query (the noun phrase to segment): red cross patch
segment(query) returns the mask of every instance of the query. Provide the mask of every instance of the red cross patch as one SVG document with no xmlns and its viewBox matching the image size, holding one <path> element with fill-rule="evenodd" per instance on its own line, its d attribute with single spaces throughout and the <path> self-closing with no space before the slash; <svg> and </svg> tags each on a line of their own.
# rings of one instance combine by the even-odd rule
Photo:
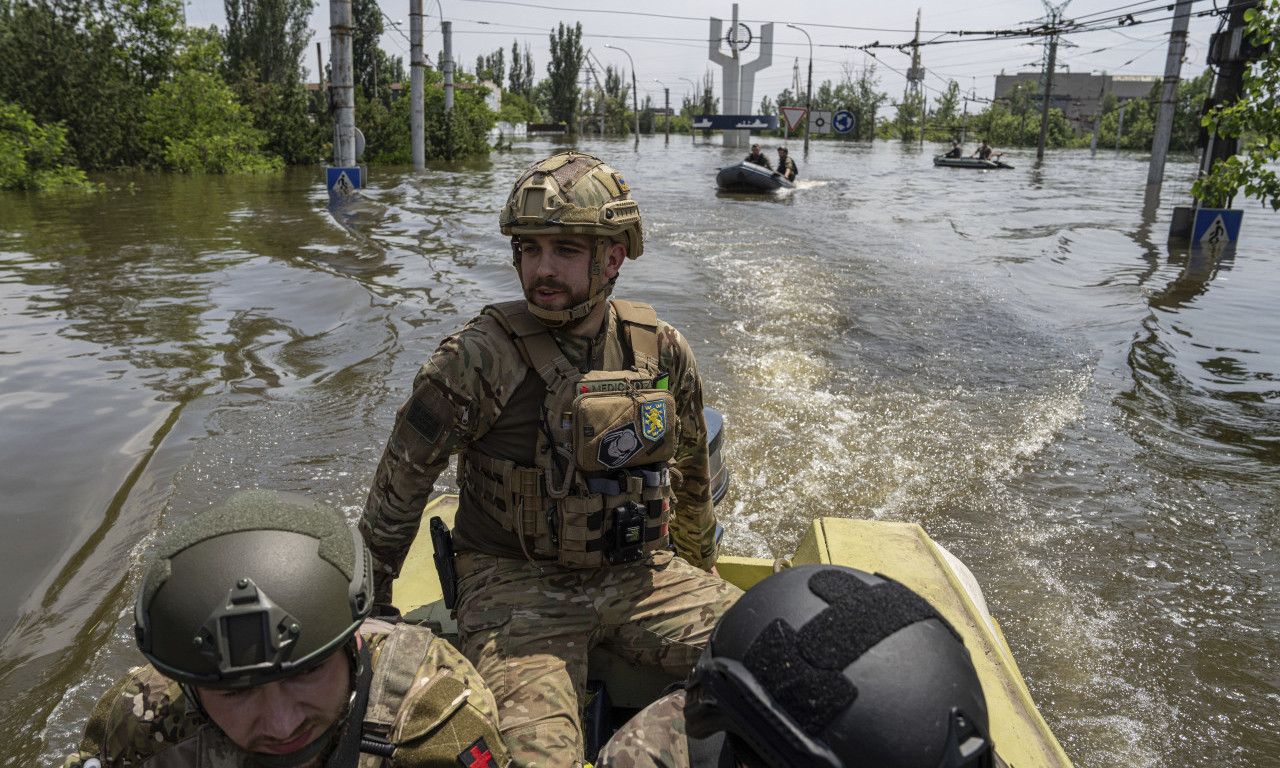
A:
<svg viewBox="0 0 1280 768">
<path fill-rule="evenodd" d="M 492 768 L 493 757 L 483 737 L 481 737 L 466 750 L 457 756 L 458 762 L 465 768 Z"/>
</svg>

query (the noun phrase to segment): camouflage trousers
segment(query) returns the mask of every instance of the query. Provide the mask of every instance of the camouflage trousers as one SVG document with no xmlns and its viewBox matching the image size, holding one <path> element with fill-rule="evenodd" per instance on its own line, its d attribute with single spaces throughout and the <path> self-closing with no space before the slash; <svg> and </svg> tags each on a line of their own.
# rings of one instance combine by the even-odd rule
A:
<svg viewBox="0 0 1280 768">
<path fill-rule="evenodd" d="M 517 766 L 533 768 L 571 768 L 582 765 L 581 703 L 585 700 L 588 650 L 599 645 L 635 665 L 657 668 L 675 676 L 686 676 L 698 659 L 717 620 L 741 593 L 736 587 L 693 566 L 668 551 L 659 551 L 633 563 L 589 569 L 568 569 L 555 565 L 481 555 L 462 556 L 458 605 L 459 645 L 490 687 L 498 704 L 499 728 Z"/>
</svg>

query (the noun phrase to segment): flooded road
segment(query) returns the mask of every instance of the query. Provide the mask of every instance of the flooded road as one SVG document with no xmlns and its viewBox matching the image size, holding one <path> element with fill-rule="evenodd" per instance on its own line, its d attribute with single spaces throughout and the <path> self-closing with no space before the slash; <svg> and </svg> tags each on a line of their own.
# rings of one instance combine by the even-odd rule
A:
<svg viewBox="0 0 1280 768">
<path fill-rule="evenodd" d="M 1280 751 L 1280 529 L 1280 217 L 1249 204 L 1239 249 L 1223 258 L 1172 250 L 1165 243 L 1171 206 L 1189 202 L 1192 159 L 1170 162 L 1159 209 L 1143 211 L 1146 156 L 1051 151 L 1038 169 L 1032 151 L 1006 150 L 1013 171 L 932 168 L 930 146 L 813 144 L 794 194 L 760 199 L 716 194 L 713 173 L 746 153 L 660 137 L 581 144 L 625 173 L 644 214 L 645 256 L 624 266 L 617 296 L 649 301 L 692 342 L 712 405 L 725 412 L 732 487 L 720 510 L 732 555 L 786 555 L 812 518 L 827 515 L 918 522 L 976 573 L 1045 717 L 1077 766 L 1274 766 Z M 73 745 L 98 694 L 137 660 L 129 601 L 155 537 L 237 488 L 257 486 L 302 491 L 357 518 L 396 408 L 435 343 L 488 303 L 519 295 L 496 214 L 516 174 L 556 145 L 534 141 L 482 162 L 412 173 L 374 169 L 366 203 L 331 215 L 319 169 L 262 178 L 110 177 L 108 194 L 74 200 L 5 195 L 0 210 L 0 514 L 6 534 L 0 545 L 0 763 L 52 764 Z"/>
</svg>

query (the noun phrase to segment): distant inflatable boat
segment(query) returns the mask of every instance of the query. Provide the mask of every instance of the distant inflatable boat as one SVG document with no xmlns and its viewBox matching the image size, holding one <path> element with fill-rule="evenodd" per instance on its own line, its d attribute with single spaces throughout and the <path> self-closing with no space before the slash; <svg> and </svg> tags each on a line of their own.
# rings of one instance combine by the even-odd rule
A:
<svg viewBox="0 0 1280 768">
<path fill-rule="evenodd" d="M 983 169 L 1012 169 L 1013 166 L 998 159 L 994 160 L 969 157 L 953 158 L 942 156 L 933 156 L 933 162 L 935 166 Z"/>
<path fill-rule="evenodd" d="M 721 191 L 743 193 L 768 193 L 783 189 L 794 189 L 796 184 L 785 179 L 782 175 L 763 166 L 743 161 L 736 165 L 720 169 L 716 178 L 717 186 Z"/>
</svg>

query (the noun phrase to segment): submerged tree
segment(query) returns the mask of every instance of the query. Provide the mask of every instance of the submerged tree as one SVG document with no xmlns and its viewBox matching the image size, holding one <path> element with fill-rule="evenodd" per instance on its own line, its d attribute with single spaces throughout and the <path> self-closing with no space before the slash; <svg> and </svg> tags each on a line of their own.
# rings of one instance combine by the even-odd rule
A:
<svg viewBox="0 0 1280 768">
<path fill-rule="evenodd" d="M 547 112 L 552 120 L 568 124 L 571 133 L 577 133 L 576 117 L 578 109 L 579 93 L 578 79 L 583 58 L 583 51 L 581 43 L 582 27 L 580 21 L 572 27 L 566 27 L 564 23 L 559 24 L 557 32 L 550 36 L 551 59 L 547 67 L 549 82 Z"/>
<path fill-rule="evenodd" d="M 241 76 L 247 68 L 252 67 L 259 81 L 288 87 L 299 82 L 301 61 L 311 37 L 309 20 L 314 7 L 314 0 L 225 0 L 224 4 L 227 26 L 225 37 L 227 64 L 234 80 Z"/>
</svg>

